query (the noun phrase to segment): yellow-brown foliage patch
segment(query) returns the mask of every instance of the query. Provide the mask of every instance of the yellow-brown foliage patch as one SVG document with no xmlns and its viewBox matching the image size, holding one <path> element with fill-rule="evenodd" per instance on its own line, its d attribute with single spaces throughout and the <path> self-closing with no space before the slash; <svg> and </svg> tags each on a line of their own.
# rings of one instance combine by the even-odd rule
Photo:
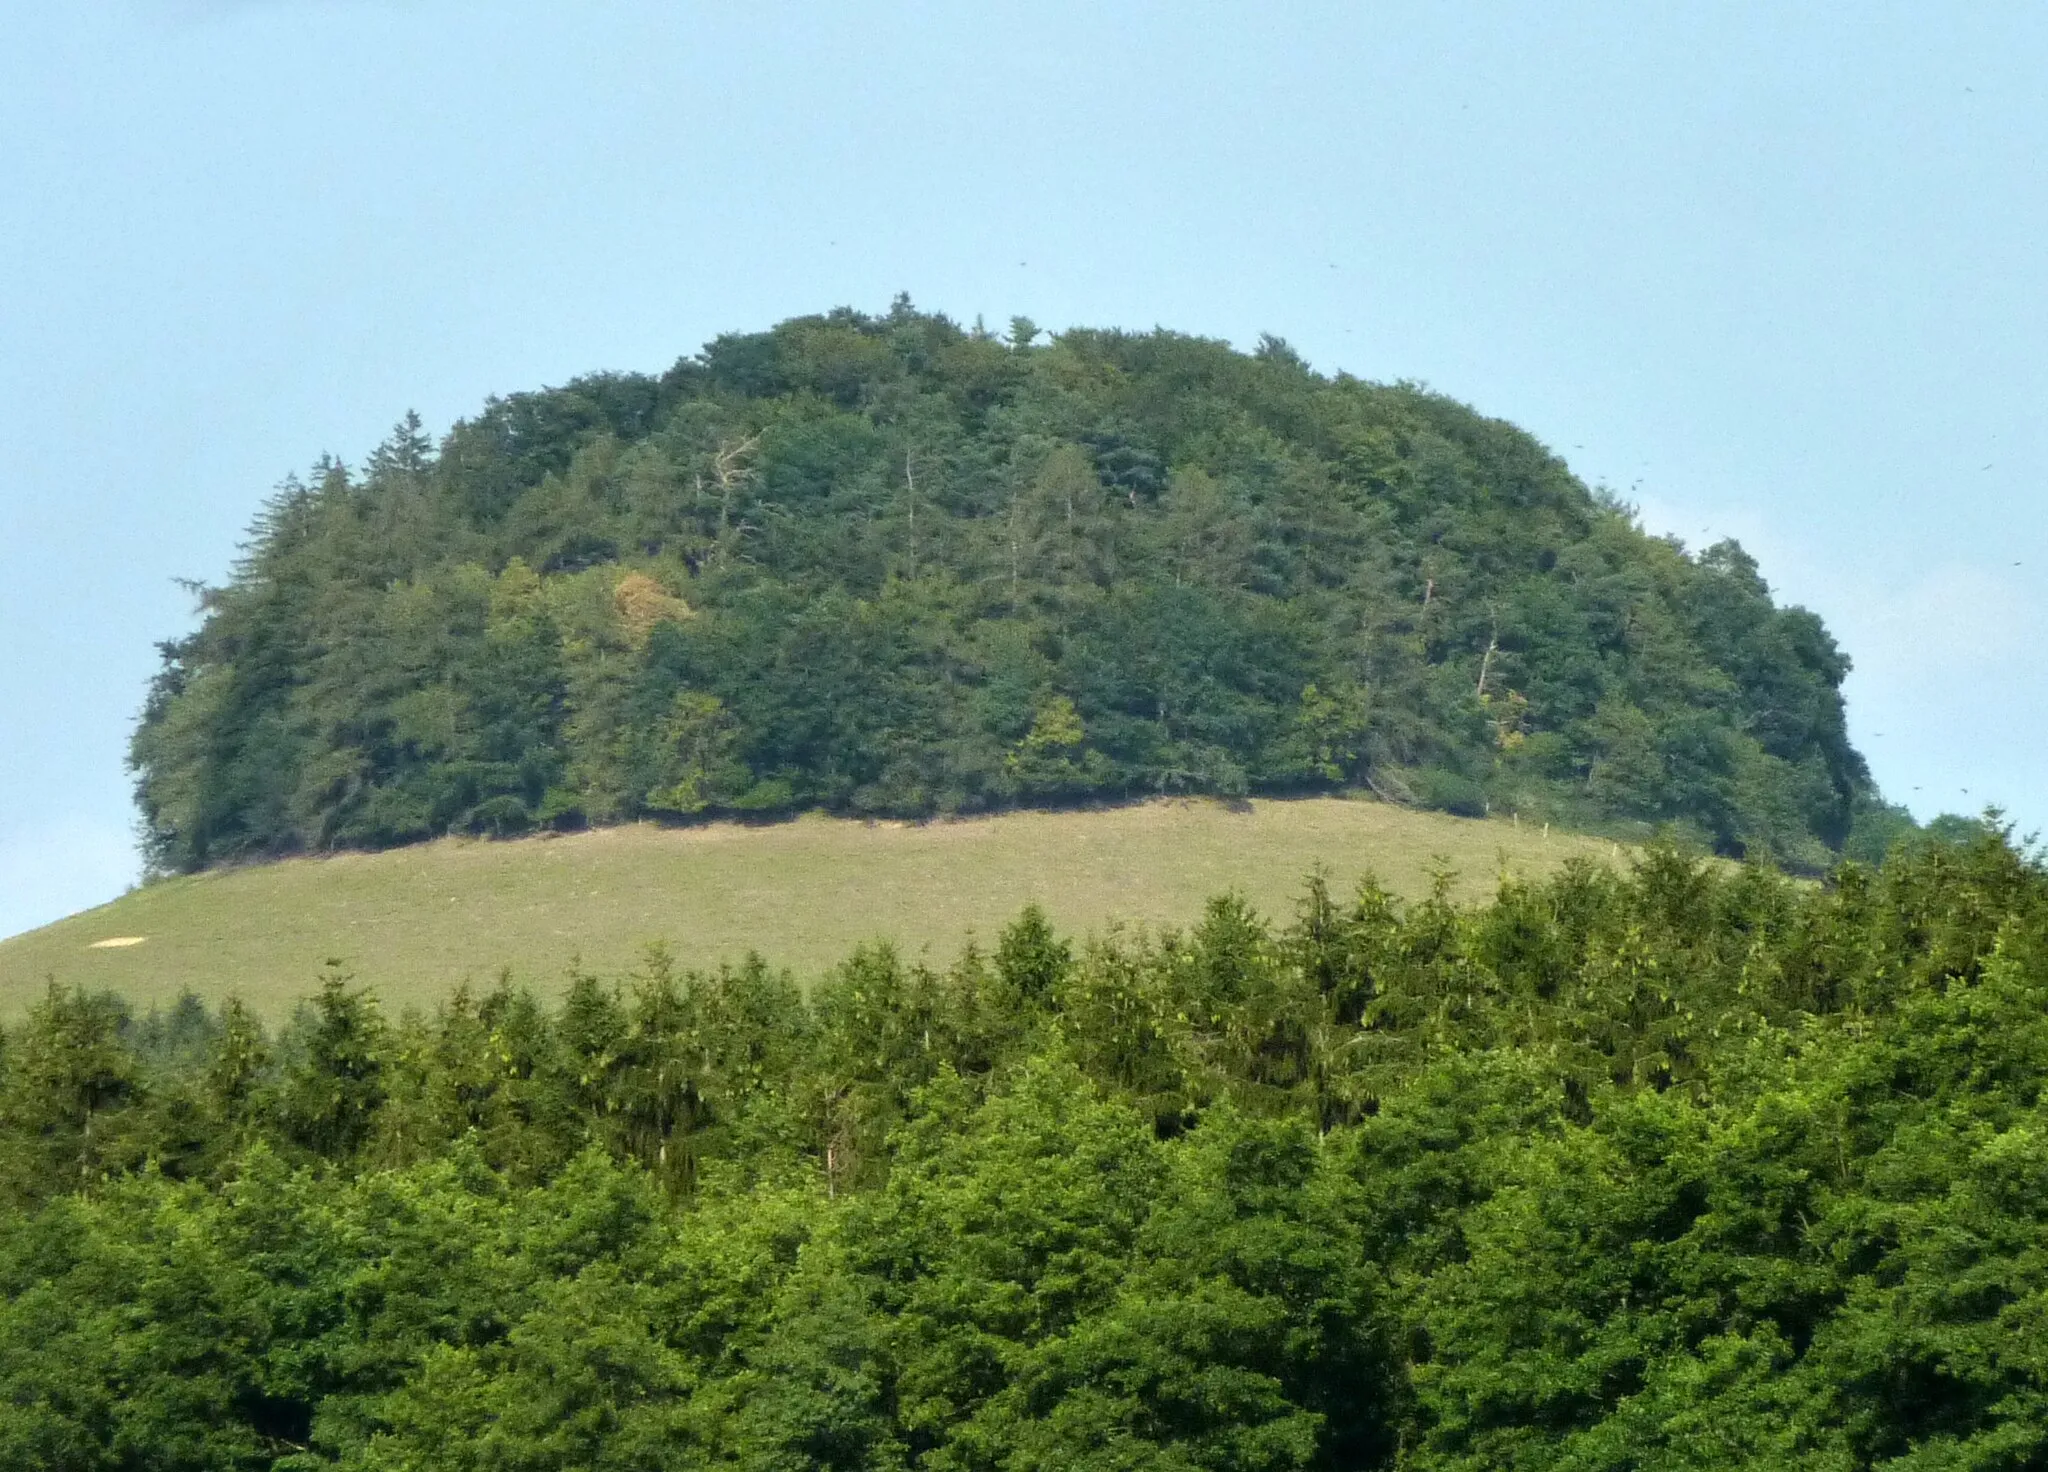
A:
<svg viewBox="0 0 2048 1472">
<path fill-rule="evenodd" d="M 632 571 L 621 577 L 614 590 L 614 608 L 628 639 L 636 647 L 644 646 L 658 624 L 665 621 L 682 621 L 696 616 L 685 600 L 671 593 L 653 578 L 642 572 Z"/>
</svg>

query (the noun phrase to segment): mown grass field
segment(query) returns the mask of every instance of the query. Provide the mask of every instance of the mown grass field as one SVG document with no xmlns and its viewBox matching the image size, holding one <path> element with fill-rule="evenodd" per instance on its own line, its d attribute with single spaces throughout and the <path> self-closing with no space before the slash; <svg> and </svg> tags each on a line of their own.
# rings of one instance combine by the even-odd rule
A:
<svg viewBox="0 0 2048 1472">
<path fill-rule="evenodd" d="M 1316 864 L 1346 891 L 1368 870 L 1400 895 L 1425 893 L 1435 866 L 1449 865 L 1467 899 L 1490 891 L 1503 867 L 1534 877 L 1576 854 L 1613 858 L 1621 852 L 1606 840 L 1404 810 L 1372 801 L 1321 798 L 1235 805 L 1178 800 L 1087 812 L 1029 813 L 919 825 L 810 818 L 770 826 L 630 827 L 507 842 L 451 840 L 388 852 L 295 860 L 167 880 L 0 944 L 0 1015 L 17 1016 L 49 980 L 120 991 L 142 1010 L 191 989 L 211 1002 L 233 992 L 271 1019 L 284 1017 L 334 959 L 394 1007 L 431 1003 L 464 981 L 487 985 L 504 969 L 543 992 L 559 988 L 573 963 L 603 975 L 629 971 L 652 942 L 665 942 L 682 965 L 705 968 L 754 950 L 808 980 L 866 940 L 889 939 L 908 952 L 948 961 L 971 934 L 985 943 L 1026 903 L 1035 899 L 1070 934 L 1096 931 L 1113 922 L 1154 926 L 1191 922 L 1208 896 L 1236 888 L 1268 915 L 1286 916 Z"/>
</svg>

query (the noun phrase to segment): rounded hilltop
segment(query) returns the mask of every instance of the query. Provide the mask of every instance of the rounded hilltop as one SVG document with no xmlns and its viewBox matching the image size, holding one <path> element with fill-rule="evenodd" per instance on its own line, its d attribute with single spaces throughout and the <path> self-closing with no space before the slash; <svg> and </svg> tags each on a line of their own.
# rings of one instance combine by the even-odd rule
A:
<svg viewBox="0 0 2048 1472">
<path fill-rule="evenodd" d="M 1423 388 L 1318 374 L 1278 338 L 1249 353 L 1180 333 L 968 328 L 900 301 L 880 317 L 842 310 L 719 338 L 659 376 L 604 374 L 492 401 L 433 444 L 412 416 L 357 470 L 326 460 L 267 502 L 230 580 L 203 593 L 203 622 L 166 653 L 131 749 L 152 863 L 163 872 L 280 855 L 664 818 L 828 812 L 909 817 L 1195 793 L 1239 797 L 1364 787 L 1406 805 L 1584 827 L 1678 825 L 1718 851 L 1822 868 L 1880 806 L 1845 731 L 1840 686 L 1849 664 L 1813 613 L 1776 606 L 1753 560 L 1731 541 L 1696 554 L 1651 535 L 1527 433 Z"/>
</svg>

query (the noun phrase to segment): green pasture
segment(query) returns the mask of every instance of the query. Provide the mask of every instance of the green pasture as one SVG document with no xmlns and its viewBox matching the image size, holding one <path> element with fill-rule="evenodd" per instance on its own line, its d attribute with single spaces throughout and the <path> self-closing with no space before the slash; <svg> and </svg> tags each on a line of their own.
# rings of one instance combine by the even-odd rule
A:
<svg viewBox="0 0 2048 1472">
<path fill-rule="evenodd" d="M 1617 857 L 1613 843 L 1499 820 L 1462 819 L 1363 800 L 1316 798 L 1229 804 L 1193 799 L 1078 812 L 1033 812 L 920 824 L 806 818 L 772 825 L 632 826 L 514 841 L 447 840 L 380 853 L 308 858 L 169 879 L 0 944 L 0 1014 L 16 1016 L 49 980 L 121 992 L 143 1010 L 188 988 L 212 1002 L 232 992 L 274 1020 L 312 990 L 324 965 L 337 961 L 394 1007 L 433 1002 L 464 981 L 487 985 L 502 972 L 549 992 L 576 966 L 607 975 L 628 970 L 658 941 L 686 966 L 706 968 L 755 950 L 807 979 L 865 940 L 888 939 L 909 953 L 949 959 L 970 935 L 986 942 L 1027 902 L 1036 900 L 1068 933 L 1087 934 L 1113 923 L 1154 926 L 1190 921 L 1208 896 L 1234 888 L 1271 916 L 1287 915 L 1315 865 L 1346 890 L 1368 871 L 1403 896 L 1425 892 L 1437 867 L 1455 870 L 1460 895 L 1477 898 L 1507 869 L 1539 876 L 1574 854 Z"/>
</svg>

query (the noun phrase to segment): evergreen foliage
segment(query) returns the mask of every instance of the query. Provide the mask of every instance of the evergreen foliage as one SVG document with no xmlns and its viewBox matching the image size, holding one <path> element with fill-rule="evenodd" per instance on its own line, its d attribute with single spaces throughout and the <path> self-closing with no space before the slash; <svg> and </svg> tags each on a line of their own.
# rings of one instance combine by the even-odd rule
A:
<svg viewBox="0 0 2048 1472">
<path fill-rule="evenodd" d="M 1845 733 L 1839 687 L 1849 664 L 1812 613 L 1775 606 L 1753 560 L 1731 542 L 1695 554 L 1641 533 L 1625 508 L 1587 489 L 1529 435 L 1420 388 L 1317 375 L 1277 338 L 1250 354 L 1168 332 L 1067 331 L 1043 346 L 1022 319 L 1004 340 L 899 302 L 880 318 L 841 311 L 718 339 L 659 378 L 609 374 L 495 401 L 433 445 L 409 417 L 358 473 L 329 460 L 270 500 L 228 585 L 205 591 L 200 629 L 170 644 L 131 750 L 153 863 L 168 871 L 267 855 L 633 819 L 808 810 L 915 815 L 1190 791 L 1221 795 L 1364 785 L 1398 801 L 1579 825 L 1676 823 L 1715 849 L 1821 873 L 1864 813 L 1882 850 L 1886 813 Z"/>
<path fill-rule="evenodd" d="M 2048 1100 L 2048 872 L 1995 827 L 1806 884 L 1653 849 L 1629 876 L 1584 865 L 1471 909 L 1309 885 L 1292 923 L 1276 928 L 1224 895 L 1188 931 L 1065 942 L 1034 912 L 942 971 L 869 947 L 807 997 L 764 964 L 682 975 L 658 952 L 622 982 L 578 975 L 553 1007 L 506 985 L 396 1019 L 338 974 L 275 1039 L 232 1006 L 130 1018 L 115 1000 L 55 989 L 0 1044 L 0 1460 L 23 1469 L 478 1468 L 2031 1468 L 2048 1459 Z"/>
</svg>

